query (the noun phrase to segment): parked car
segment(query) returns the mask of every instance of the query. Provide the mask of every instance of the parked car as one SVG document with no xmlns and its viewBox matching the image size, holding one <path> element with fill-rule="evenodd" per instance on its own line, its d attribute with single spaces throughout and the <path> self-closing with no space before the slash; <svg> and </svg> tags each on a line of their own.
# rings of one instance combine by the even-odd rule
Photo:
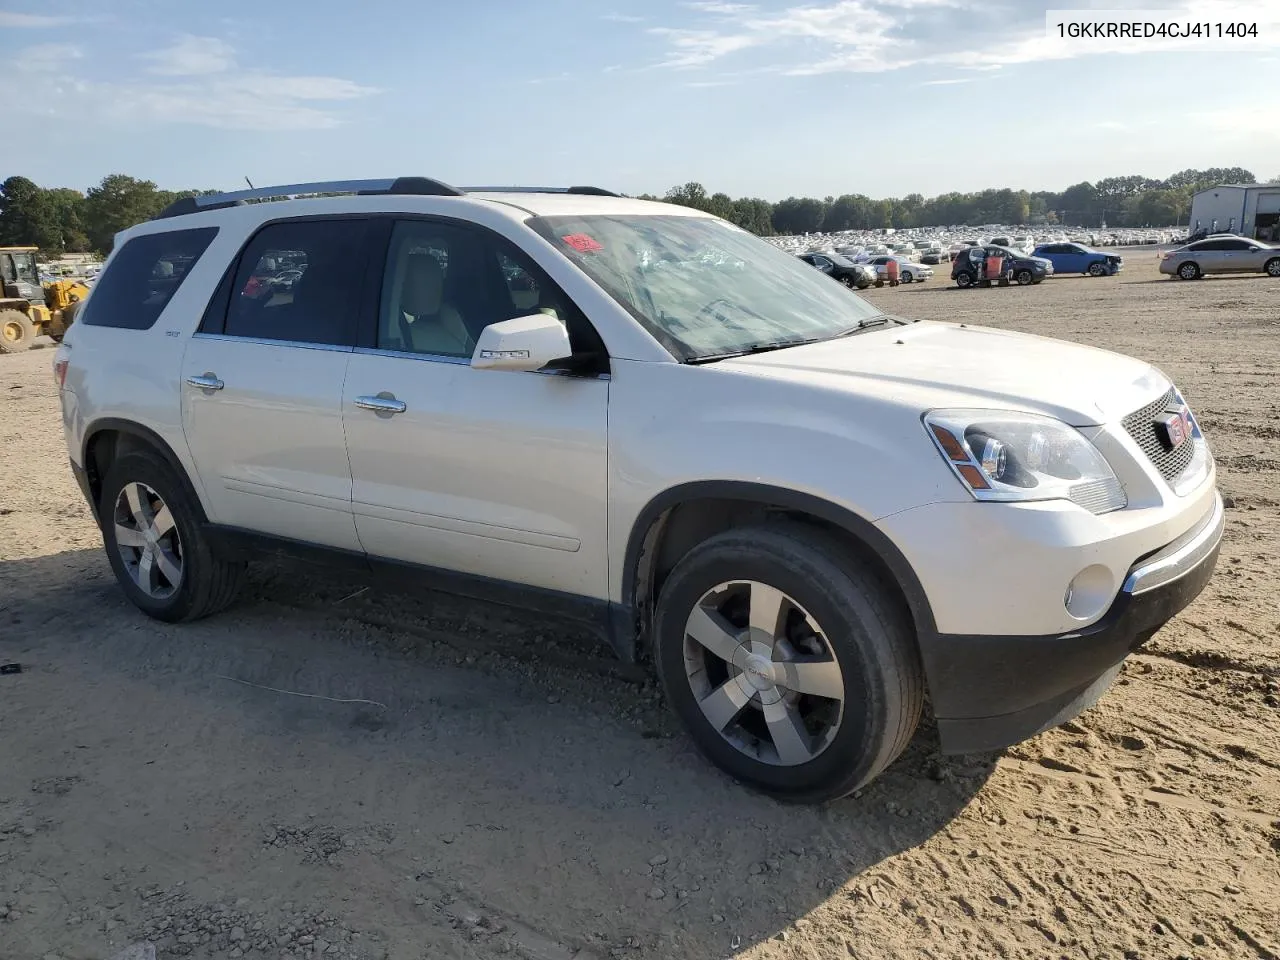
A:
<svg viewBox="0 0 1280 960">
<path fill-rule="evenodd" d="M 1054 273 L 1053 263 L 1046 258 L 1025 256 L 1009 248 L 993 245 L 971 247 L 955 256 L 950 277 L 961 287 L 971 287 L 982 277 L 982 266 L 987 257 L 999 255 L 1005 259 L 1005 268 L 1011 280 L 1019 285 L 1039 284 Z"/>
<path fill-rule="evenodd" d="M 1161 254 L 1159 269 L 1161 273 L 1187 280 L 1197 279 L 1205 275 L 1247 272 L 1261 272 L 1280 279 L 1280 248 L 1263 242 L 1236 236 L 1207 238 Z"/>
<path fill-rule="evenodd" d="M 339 564 L 352 579 L 408 583 L 537 609 L 594 625 L 624 660 L 652 662 L 671 708 L 702 753 L 736 779 L 788 800 L 823 801 L 854 791 L 885 769 L 913 738 L 927 692 L 943 752 L 993 751 L 1069 719 L 1100 697 L 1131 652 L 1200 593 L 1214 570 L 1225 521 L 1213 456 L 1177 386 L 1147 362 L 1075 344 L 977 326 L 893 318 L 772 245 L 701 210 L 616 196 L 598 188 L 460 188 L 419 177 L 269 187 L 179 199 L 153 219 L 119 232 L 98 287 L 52 357 L 71 469 L 99 525 L 107 558 L 125 597 L 143 613 L 167 623 L 200 619 L 232 604 L 249 558 L 284 552 Z M 307 266 L 288 292 L 257 300 L 238 295 L 283 250 Z M 167 281 L 151 274 L 164 258 L 190 264 Z"/>
<path fill-rule="evenodd" d="M 931 250 L 924 253 L 920 258 L 920 262 L 925 265 L 938 265 L 951 259 L 951 255 L 948 251 Z"/>
<path fill-rule="evenodd" d="M 1045 243 L 1035 248 L 1031 255 L 1048 260 L 1053 264 L 1055 274 L 1074 273 L 1085 274 L 1096 277 L 1116 274 L 1122 269 L 1123 259 L 1120 255 L 1103 253 L 1080 244 L 1068 243 Z"/>
<path fill-rule="evenodd" d="M 926 281 L 932 277 L 934 272 L 929 266 L 909 260 L 901 256 L 878 256 L 868 262 L 877 271 L 877 279 L 882 281 L 888 279 L 888 264 L 890 260 L 896 260 L 899 265 L 899 277 L 902 282 L 906 283 Z"/>
<path fill-rule="evenodd" d="M 839 254 L 831 253 L 809 253 L 799 255 L 799 259 L 813 266 L 849 287 L 859 289 L 865 289 L 875 283 L 876 277 L 875 270 L 864 264 L 859 264 Z"/>
</svg>

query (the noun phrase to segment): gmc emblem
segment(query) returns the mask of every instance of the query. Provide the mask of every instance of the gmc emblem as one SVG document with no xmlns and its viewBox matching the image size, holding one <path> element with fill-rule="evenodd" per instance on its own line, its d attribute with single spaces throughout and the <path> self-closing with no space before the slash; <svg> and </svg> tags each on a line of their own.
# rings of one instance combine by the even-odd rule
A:
<svg viewBox="0 0 1280 960">
<path fill-rule="evenodd" d="M 1188 408 L 1181 407 L 1176 409 L 1168 411 L 1154 421 L 1154 426 L 1161 441 L 1168 451 L 1175 449 L 1193 435 L 1193 422 Z"/>
</svg>

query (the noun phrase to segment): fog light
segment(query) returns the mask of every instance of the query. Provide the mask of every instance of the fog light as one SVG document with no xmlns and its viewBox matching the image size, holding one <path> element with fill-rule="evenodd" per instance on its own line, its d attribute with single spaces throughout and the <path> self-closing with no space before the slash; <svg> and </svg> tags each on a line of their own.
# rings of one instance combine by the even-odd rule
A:
<svg viewBox="0 0 1280 960">
<path fill-rule="evenodd" d="M 1072 579 L 1065 594 L 1064 601 L 1067 612 L 1075 619 L 1085 621 L 1094 620 L 1108 608 L 1115 594 L 1116 587 L 1114 578 L 1108 568 L 1095 564 L 1084 569 Z"/>
</svg>

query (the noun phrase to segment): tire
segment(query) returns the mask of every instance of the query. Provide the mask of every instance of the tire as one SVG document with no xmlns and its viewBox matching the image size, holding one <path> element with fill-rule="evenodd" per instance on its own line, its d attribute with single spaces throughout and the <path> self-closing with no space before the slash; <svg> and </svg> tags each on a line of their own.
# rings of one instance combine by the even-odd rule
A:
<svg viewBox="0 0 1280 960">
<path fill-rule="evenodd" d="M 914 282 L 914 275 L 909 272 L 904 272 L 901 277 L 901 283 L 910 283 Z"/>
<path fill-rule="evenodd" d="M 144 613 L 163 622 L 195 621 L 223 609 L 234 600 L 242 582 L 245 564 L 217 559 L 202 529 L 203 512 L 166 461 L 154 453 L 127 454 L 109 466 L 99 499 L 99 517 L 109 561 L 126 596 Z M 163 515 L 160 506 L 167 507 L 172 524 L 148 547 L 120 544 L 120 537 L 128 530 L 142 531 L 144 524 L 130 511 L 127 487 L 149 502 L 144 506 L 156 517 Z M 153 590 L 143 589 L 141 554 L 148 550 L 163 553 L 170 570 L 176 559 L 178 576 L 170 578 L 160 558 L 151 563 Z M 163 522 L 151 525 L 154 531 L 166 527 Z"/>
<path fill-rule="evenodd" d="M 839 282 L 849 288 L 854 288 L 854 280 L 850 276 L 846 275 L 839 278 Z"/>
<path fill-rule="evenodd" d="M 1264 265 L 1264 272 L 1268 275 L 1274 278 L 1280 278 L 1280 257 L 1269 259 Z"/>
<path fill-rule="evenodd" d="M 1106 266 L 1100 262 L 1095 262 L 1089 265 L 1087 272 L 1088 275 L 1095 278 L 1104 276 L 1106 272 Z"/>
<path fill-rule="evenodd" d="M 1015 273 L 1014 278 L 1017 284 L 1023 286 L 1029 285 L 1033 283 L 1035 279 L 1030 269 L 1021 269 Z"/>
<path fill-rule="evenodd" d="M 1177 276 L 1183 280 L 1194 280 L 1199 279 L 1201 275 L 1201 271 L 1197 263 L 1191 262 L 1187 262 L 1180 265 L 1177 270 Z"/>
<path fill-rule="evenodd" d="M 967 288 L 972 286 L 974 282 L 973 275 L 966 271 L 961 271 L 954 278 L 959 288 Z"/>
<path fill-rule="evenodd" d="M 816 804 L 842 797 L 875 778 L 903 751 L 914 733 L 921 713 L 924 681 L 910 618 L 872 571 L 829 534 L 800 524 L 780 523 L 729 530 L 693 547 L 667 578 L 658 601 L 653 633 L 656 670 L 668 701 L 703 754 L 731 776 L 778 799 Z M 767 599 L 771 587 L 789 599 L 780 609 L 789 612 L 772 620 L 788 638 L 778 640 L 773 653 L 752 656 L 727 633 L 712 632 L 729 643 L 721 648 L 744 664 L 734 669 L 687 633 L 691 617 L 722 595 L 737 618 L 719 620 L 733 629 L 744 626 L 754 590 Z M 771 674 L 793 642 L 810 647 L 800 658 L 821 662 L 822 688 L 843 695 L 843 701 L 793 693 L 782 682 L 748 696 L 741 690 L 768 681 L 759 667 Z M 788 723 L 802 716 L 800 737 L 775 736 L 765 722 L 770 710 L 784 709 Z M 714 698 L 728 707 L 729 720 L 717 727 L 699 702 Z M 768 697 L 784 697 L 767 707 L 761 705 Z M 817 624 L 817 636 L 804 629 Z M 751 631 L 757 639 L 770 633 Z M 785 723 L 777 729 L 795 733 Z M 736 688 L 734 696 L 718 696 Z"/>
<path fill-rule="evenodd" d="M 6 309 L 0 311 L 0 354 L 15 354 L 27 351 L 37 335 L 35 326 L 28 315 L 18 310 Z"/>
</svg>

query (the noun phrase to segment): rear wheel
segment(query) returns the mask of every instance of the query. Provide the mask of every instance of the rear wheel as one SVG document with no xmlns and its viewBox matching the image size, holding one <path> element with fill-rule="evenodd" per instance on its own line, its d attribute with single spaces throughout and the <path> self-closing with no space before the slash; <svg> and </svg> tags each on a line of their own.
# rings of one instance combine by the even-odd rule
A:
<svg viewBox="0 0 1280 960">
<path fill-rule="evenodd" d="M 1178 267 L 1177 274 L 1181 280 L 1193 280 L 1198 279 L 1201 275 L 1201 271 L 1197 264 L 1193 262 L 1186 262 Z"/>
<path fill-rule="evenodd" d="M 778 798 L 804 802 L 822 802 L 843 796 L 878 776 L 906 747 L 919 721 L 924 684 L 909 617 L 873 572 L 826 534 L 794 523 L 729 530 L 700 544 L 681 560 L 662 587 L 654 625 L 656 669 L 668 700 L 701 751 L 730 775 Z"/>
<path fill-rule="evenodd" d="M 28 350 L 36 336 L 35 326 L 28 315 L 18 310 L 0 310 L 0 354 L 14 354 Z"/>
<path fill-rule="evenodd" d="M 201 528 L 201 513 L 178 477 L 161 457 L 150 453 L 134 453 L 119 458 L 107 471 L 99 503 L 99 516 L 108 559 L 125 594 L 140 610 L 157 619 L 172 622 L 200 619 L 222 609 L 234 599 L 243 577 L 244 564 L 224 561 L 215 556 Z"/>
<path fill-rule="evenodd" d="M 954 278 L 959 288 L 967 288 L 973 285 L 974 279 L 972 274 L 966 271 L 961 271 Z"/>
<path fill-rule="evenodd" d="M 1269 259 L 1264 266 L 1264 272 L 1272 277 L 1280 278 L 1280 257 Z"/>
<path fill-rule="evenodd" d="M 1087 273 L 1093 277 L 1102 277 L 1106 272 L 1106 267 L 1100 262 L 1093 262 L 1088 268 Z"/>
</svg>

